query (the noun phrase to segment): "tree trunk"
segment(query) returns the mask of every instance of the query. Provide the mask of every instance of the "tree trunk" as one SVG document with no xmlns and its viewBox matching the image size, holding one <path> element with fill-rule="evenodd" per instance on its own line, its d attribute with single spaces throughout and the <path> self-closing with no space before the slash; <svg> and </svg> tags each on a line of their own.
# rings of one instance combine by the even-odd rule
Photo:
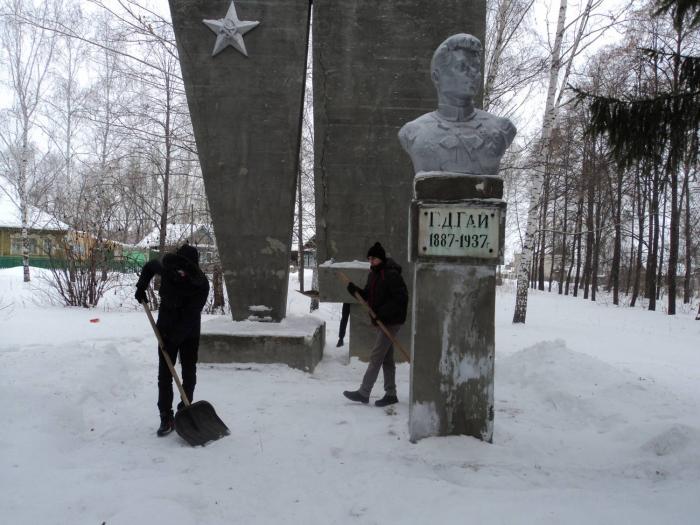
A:
<svg viewBox="0 0 700 525">
<path fill-rule="evenodd" d="M 656 300 L 659 301 L 663 282 L 664 261 L 665 255 L 666 225 L 666 217 L 668 196 L 667 195 L 667 188 L 665 183 L 662 183 L 663 209 L 661 217 L 661 227 L 660 231 L 661 239 L 659 263 L 658 264 L 656 280 Z"/>
<path fill-rule="evenodd" d="M 537 276 L 538 274 L 539 263 L 541 255 L 541 245 L 542 244 L 538 243 L 538 247 L 535 252 L 533 259 L 531 268 L 530 275 Z M 538 284 L 538 278 L 534 277 L 531 281 L 531 288 L 536 291 Z"/>
<path fill-rule="evenodd" d="M 689 181 L 690 175 L 690 166 L 686 164 L 684 183 L 684 189 L 685 205 L 684 216 L 685 264 L 684 287 L 684 304 L 689 304 L 691 297 L 692 263 L 692 251 L 693 253 L 692 241 L 691 222 Z"/>
<path fill-rule="evenodd" d="M 545 269 L 546 240 L 547 218 L 549 199 L 549 184 L 550 178 L 548 169 L 545 164 L 545 172 L 541 206 L 540 229 L 540 247 L 539 251 L 540 255 L 537 266 L 538 288 L 540 291 L 544 291 Z"/>
<path fill-rule="evenodd" d="M 598 187 L 598 198 L 596 203 L 595 222 L 595 232 L 594 239 L 593 256 L 591 272 L 592 273 L 591 286 L 591 300 L 595 302 L 598 289 L 598 282 L 599 266 L 601 246 L 602 232 L 602 193 Z"/>
<path fill-rule="evenodd" d="M 556 199 L 553 204 L 552 228 L 551 247 L 551 257 L 549 273 L 549 277 L 548 292 L 551 292 L 552 288 L 552 282 L 554 274 L 554 270 L 556 250 L 555 248 L 556 244 Z"/>
<path fill-rule="evenodd" d="M 313 266 L 312 275 L 312 290 L 318 290 L 318 262 Z M 318 297 L 312 297 L 310 304 L 310 312 L 312 312 L 319 309 L 319 301 Z"/>
<path fill-rule="evenodd" d="M 298 167 L 297 192 L 298 224 L 297 223 L 298 233 L 297 237 L 298 251 L 298 276 L 300 291 L 304 292 L 304 264 L 305 266 L 304 255 L 303 228 L 303 211 L 302 188 L 302 177 L 301 166 Z"/>
<path fill-rule="evenodd" d="M 569 288 L 570 288 L 573 265 L 576 259 L 576 246 L 579 235 L 582 217 L 583 201 L 582 195 L 578 198 L 576 216 L 574 222 L 574 234 L 572 235 L 571 254 L 571 259 L 566 281 L 565 291 L 565 295 L 569 295 Z"/>
<path fill-rule="evenodd" d="M 627 267 L 625 290 L 625 295 L 629 296 L 632 279 L 632 273 L 634 265 L 635 248 L 634 239 L 635 216 L 636 216 L 637 189 L 636 178 L 635 179 L 635 184 L 633 188 L 633 193 L 631 197 L 631 222 L 630 229 L 632 240 L 630 243 L 630 252 Z M 635 176 L 638 177 L 638 172 Z"/>
<path fill-rule="evenodd" d="M 580 286 L 581 276 L 581 270 L 582 260 L 581 256 L 582 246 L 582 238 L 583 234 L 582 230 L 583 224 L 583 197 L 581 197 L 579 218 L 578 222 L 577 247 L 576 259 L 577 259 L 573 294 L 574 298 L 578 296 L 578 290 Z"/>
<path fill-rule="evenodd" d="M 677 290 L 677 270 L 680 240 L 680 215 L 678 193 L 679 185 L 678 176 L 678 172 L 680 168 L 676 163 L 667 163 L 670 181 L 671 201 L 670 234 L 670 238 L 669 242 L 670 246 L 667 275 L 668 297 L 668 315 L 676 315 Z M 677 28 L 676 37 L 676 48 L 673 59 L 674 64 L 673 71 L 673 92 L 677 94 L 680 90 L 680 55 L 682 51 L 682 42 L 683 36 L 680 28 Z M 676 96 L 673 100 L 674 113 L 678 115 L 679 109 L 679 100 Z"/>
<path fill-rule="evenodd" d="M 564 275 L 567 259 L 567 233 L 568 223 L 569 189 L 568 185 L 569 181 L 568 176 L 568 154 L 567 157 L 567 161 L 565 166 L 564 181 L 564 205 L 562 225 L 561 258 L 559 269 L 558 290 L 558 294 L 562 296 L 564 285 Z M 567 289 L 568 287 L 568 278 L 567 280 Z"/>
<path fill-rule="evenodd" d="M 618 168 L 616 194 L 614 216 L 615 232 L 611 272 L 613 295 L 613 305 L 619 305 L 620 264 L 621 254 L 621 218 L 622 196 L 623 174 Z"/>
<path fill-rule="evenodd" d="M 659 176 L 657 168 L 653 168 L 653 174 L 651 184 L 650 217 L 649 243 L 647 261 L 646 295 L 649 299 L 648 310 L 655 311 L 656 307 L 656 278 L 659 234 Z"/>
<path fill-rule="evenodd" d="M 676 283 L 679 248 L 679 222 L 680 216 L 678 198 L 678 173 L 674 168 L 670 173 L 671 209 L 670 226 L 669 253 L 667 274 L 668 298 L 668 315 L 676 315 Z"/>
<path fill-rule="evenodd" d="M 559 73 L 562 65 L 561 58 L 561 46 L 565 31 L 567 0 L 560 0 L 559 12 L 556 33 L 552 53 L 548 87 L 544 117 L 538 149 L 538 158 L 532 179 L 527 224 L 518 271 L 516 301 L 513 319 L 513 323 L 524 323 L 526 319 L 529 272 L 536 230 L 539 203 L 543 180 L 543 172 L 549 149 L 550 136 L 556 120 L 558 109 L 555 103 Z"/>
<path fill-rule="evenodd" d="M 169 214 L 169 194 L 172 145 L 172 141 L 170 121 L 171 117 L 171 92 L 166 78 L 166 104 L 164 132 L 165 146 L 165 163 L 163 173 L 163 199 L 160 220 L 159 243 L 159 252 L 164 255 L 167 236 L 167 225 Z"/>
<path fill-rule="evenodd" d="M 594 237 L 595 189 L 594 173 L 595 169 L 593 161 L 594 151 L 590 151 L 594 146 L 589 146 L 589 158 L 587 163 L 584 159 L 584 172 L 587 183 L 587 191 L 586 234 L 586 251 L 583 277 L 584 299 L 588 299 L 589 295 L 589 288 L 591 283 Z"/>
<path fill-rule="evenodd" d="M 212 280 L 213 298 L 212 311 L 220 310 L 223 315 L 225 312 L 225 305 L 223 287 L 223 274 L 220 263 L 215 263 L 213 270 Z"/>
<path fill-rule="evenodd" d="M 18 182 L 18 190 L 20 203 L 21 223 L 21 234 L 23 269 L 23 282 L 30 282 L 29 251 L 30 253 L 29 230 L 29 207 L 27 191 L 28 180 L 29 146 L 28 134 L 29 126 L 28 118 L 25 118 L 25 122 L 23 127 Z"/>
<path fill-rule="evenodd" d="M 637 212 L 638 231 L 636 260 L 635 269 L 635 276 L 633 286 L 632 298 L 630 303 L 630 307 L 634 307 L 637 299 L 639 295 L 641 278 L 643 250 L 644 246 L 645 213 L 647 202 L 647 190 L 642 188 L 642 181 L 640 177 L 640 172 L 638 169 L 636 174 Z"/>
</svg>

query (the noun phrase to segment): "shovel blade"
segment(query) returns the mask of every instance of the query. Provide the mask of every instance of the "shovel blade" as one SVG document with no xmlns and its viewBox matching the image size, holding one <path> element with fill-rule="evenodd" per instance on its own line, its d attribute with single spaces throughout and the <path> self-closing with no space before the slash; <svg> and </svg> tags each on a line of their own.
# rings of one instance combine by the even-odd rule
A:
<svg viewBox="0 0 700 525">
<path fill-rule="evenodd" d="M 200 400 L 178 411 L 175 417 L 175 430 L 186 442 L 192 446 L 204 446 L 208 441 L 213 441 L 230 434 L 229 429 L 218 416 L 215 411 L 213 406 L 207 401 Z"/>
</svg>

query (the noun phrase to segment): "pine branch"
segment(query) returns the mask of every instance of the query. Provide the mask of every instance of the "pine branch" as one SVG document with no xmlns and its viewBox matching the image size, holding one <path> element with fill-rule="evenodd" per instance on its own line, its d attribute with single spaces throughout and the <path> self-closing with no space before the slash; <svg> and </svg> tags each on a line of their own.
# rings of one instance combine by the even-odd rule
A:
<svg viewBox="0 0 700 525">
<path fill-rule="evenodd" d="M 642 161 L 650 162 L 654 166 L 659 167 L 666 163 L 668 168 L 675 169 L 680 165 L 686 154 L 690 151 L 690 163 L 696 163 L 698 156 L 700 117 L 700 91 L 685 92 L 677 94 L 664 94 L 653 98 L 633 99 L 621 99 L 595 95 L 576 88 L 572 88 L 577 94 L 578 102 L 587 102 L 591 115 L 591 120 L 587 128 L 587 133 L 596 137 L 605 136 L 611 146 L 613 157 L 623 169 Z"/>
<path fill-rule="evenodd" d="M 674 25 L 677 29 L 681 27 L 687 15 L 690 19 L 690 27 L 700 27 L 700 0 L 656 0 L 657 9 L 655 12 L 655 16 L 671 13 L 674 21 Z"/>
</svg>

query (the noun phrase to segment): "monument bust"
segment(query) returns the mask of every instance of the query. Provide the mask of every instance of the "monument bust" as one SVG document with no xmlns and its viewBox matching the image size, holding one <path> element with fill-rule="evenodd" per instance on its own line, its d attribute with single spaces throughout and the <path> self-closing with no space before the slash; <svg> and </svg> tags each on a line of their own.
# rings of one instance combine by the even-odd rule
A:
<svg viewBox="0 0 700 525">
<path fill-rule="evenodd" d="M 437 47 L 431 62 L 431 77 L 436 87 L 438 96 L 438 110 L 425 114 L 406 124 L 399 131 L 400 142 L 412 159 L 415 172 L 441 171 L 481 175 L 497 175 L 501 158 L 516 135 L 516 128 L 509 120 L 475 108 L 473 101 L 481 86 L 481 59 L 482 47 L 480 41 L 472 35 L 461 33 L 448 38 Z"/>
</svg>

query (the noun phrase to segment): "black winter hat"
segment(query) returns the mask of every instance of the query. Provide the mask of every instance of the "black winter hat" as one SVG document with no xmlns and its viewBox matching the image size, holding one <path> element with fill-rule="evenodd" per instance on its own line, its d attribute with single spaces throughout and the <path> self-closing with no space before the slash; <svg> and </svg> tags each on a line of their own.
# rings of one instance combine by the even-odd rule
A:
<svg viewBox="0 0 700 525">
<path fill-rule="evenodd" d="M 386 253 L 384 249 L 379 242 L 375 242 L 375 244 L 368 250 L 367 254 L 367 258 L 371 257 L 375 257 L 380 259 L 384 261 L 386 260 Z"/>
<path fill-rule="evenodd" d="M 194 247 L 188 244 L 184 244 L 177 250 L 176 254 L 188 260 L 198 266 L 199 255 L 198 250 Z"/>
</svg>

